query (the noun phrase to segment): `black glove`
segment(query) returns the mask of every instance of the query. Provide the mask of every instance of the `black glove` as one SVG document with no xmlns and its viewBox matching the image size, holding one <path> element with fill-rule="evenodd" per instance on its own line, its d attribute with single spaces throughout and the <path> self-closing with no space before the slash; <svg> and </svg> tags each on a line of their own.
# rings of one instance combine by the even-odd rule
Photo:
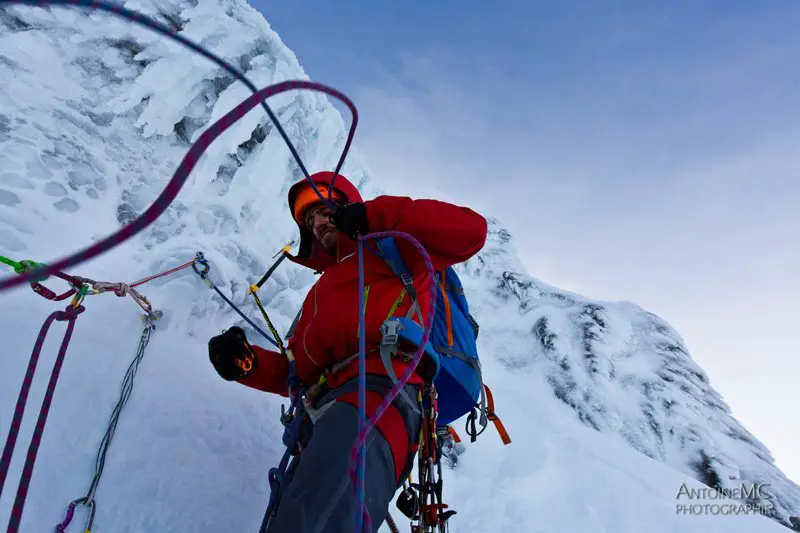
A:
<svg viewBox="0 0 800 533">
<path fill-rule="evenodd" d="M 333 213 L 330 218 L 332 224 L 341 232 L 345 234 L 354 240 L 357 240 L 359 234 L 364 235 L 368 233 L 368 228 L 366 208 L 364 203 L 360 202 L 355 202 L 338 207 Z"/>
<path fill-rule="evenodd" d="M 221 334 L 210 339 L 208 345 L 210 361 L 219 375 L 228 382 L 244 378 L 256 365 L 257 360 L 253 351 L 246 338 L 244 331 L 239 326 L 234 326 Z"/>
</svg>

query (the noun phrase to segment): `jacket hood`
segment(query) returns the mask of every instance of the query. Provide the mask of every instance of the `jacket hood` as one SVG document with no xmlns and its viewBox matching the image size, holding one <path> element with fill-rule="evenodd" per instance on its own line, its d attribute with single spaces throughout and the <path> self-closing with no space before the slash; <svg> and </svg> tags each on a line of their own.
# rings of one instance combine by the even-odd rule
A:
<svg viewBox="0 0 800 533">
<path fill-rule="evenodd" d="M 327 267 L 334 264 L 347 255 L 355 251 L 355 242 L 341 233 L 336 254 L 330 254 L 322 248 L 310 230 L 295 220 L 300 232 L 300 246 L 296 256 L 287 253 L 287 257 L 295 263 L 323 272 Z M 337 175 L 329 171 L 321 171 L 310 176 L 315 185 L 323 184 L 339 192 L 344 198 L 344 203 L 355 202 L 363 202 L 361 195 L 354 185 L 341 174 Z M 288 205 L 290 214 L 293 218 L 295 201 L 300 190 L 310 186 L 307 179 L 303 178 L 290 187 L 288 194 Z"/>
</svg>

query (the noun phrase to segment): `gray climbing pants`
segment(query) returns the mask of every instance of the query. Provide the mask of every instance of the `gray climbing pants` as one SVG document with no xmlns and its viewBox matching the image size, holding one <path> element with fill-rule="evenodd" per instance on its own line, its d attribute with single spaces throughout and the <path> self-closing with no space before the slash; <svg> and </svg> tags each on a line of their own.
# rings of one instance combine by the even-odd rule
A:
<svg viewBox="0 0 800 533">
<path fill-rule="evenodd" d="M 348 474 L 349 461 L 358 430 L 358 409 L 352 405 L 322 397 L 320 404 L 331 403 L 314 425 L 304 450 L 289 466 L 285 483 L 281 490 L 276 515 L 266 532 L 270 533 L 354 533 L 356 529 L 356 502 L 354 486 Z M 398 485 L 393 458 L 389 444 L 375 427 L 368 436 L 366 450 L 365 503 L 371 519 L 373 533 L 377 531 L 384 521 Z M 394 403 L 400 410 L 410 435 L 418 435 L 421 419 L 403 403 Z M 405 387 L 413 399 L 416 393 L 414 387 Z"/>
</svg>

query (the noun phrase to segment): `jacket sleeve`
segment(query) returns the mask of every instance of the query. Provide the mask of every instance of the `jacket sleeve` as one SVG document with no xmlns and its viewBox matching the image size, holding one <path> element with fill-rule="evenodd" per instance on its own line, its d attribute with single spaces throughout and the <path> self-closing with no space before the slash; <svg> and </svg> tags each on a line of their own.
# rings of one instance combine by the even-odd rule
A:
<svg viewBox="0 0 800 533">
<path fill-rule="evenodd" d="M 256 356 L 257 361 L 252 371 L 244 378 L 237 382 L 255 389 L 288 397 L 288 391 L 287 382 L 289 366 L 287 360 L 281 353 L 265 349 L 255 345 L 251 345 Z"/>
<path fill-rule="evenodd" d="M 486 219 L 471 209 L 432 199 L 412 199 L 407 197 L 389 196 L 381 196 L 365 202 L 369 231 L 374 232 L 393 230 L 408 233 L 422 244 L 428 252 L 435 270 L 441 270 L 458 263 L 465 261 L 477 253 L 484 245 L 487 237 L 488 227 Z"/>
</svg>

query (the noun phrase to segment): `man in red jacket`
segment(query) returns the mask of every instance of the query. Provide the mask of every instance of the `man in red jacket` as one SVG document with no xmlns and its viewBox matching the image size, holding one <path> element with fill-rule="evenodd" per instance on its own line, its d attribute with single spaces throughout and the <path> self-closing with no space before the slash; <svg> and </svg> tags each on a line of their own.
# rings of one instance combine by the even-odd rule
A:
<svg viewBox="0 0 800 533">
<path fill-rule="evenodd" d="M 348 472 L 350 453 L 358 432 L 359 273 L 356 236 L 390 230 L 409 233 L 426 249 L 436 271 L 469 259 L 483 247 L 487 234 L 487 220 L 470 209 L 434 200 L 384 195 L 364 202 L 356 188 L 343 176 L 321 171 L 311 178 L 326 199 L 330 193 L 338 208 L 332 212 L 305 180 L 293 185 L 288 194 L 288 205 L 302 237 L 297 256 L 289 256 L 291 261 L 323 273 L 307 296 L 286 348 L 294 356 L 296 377 L 307 386 L 318 384 L 324 376 L 322 391 L 314 399 L 311 418 L 302 431 L 301 452 L 292 462 L 281 490 L 277 512 L 267 530 L 271 533 L 352 533 L 355 528 L 355 498 Z M 367 395 L 367 417 L 372 415 L 393 384 L 380 357 L 381 325 L 389 316 L 406 316 L 409 312 L 423 328 L 430 313 L 430 280 L 424 260 L 408 240 L 397 238 L 397 246 L 414 280 L 421 321 L 400 279 L 381 258 L 365 249 L 364 259 Z M 404 390 L 367 438 L 365 499 L 375 532 L 383 521 L 394 494 L 413 467 L 421 424 L 421 406 L 400 398 L 418 399 L 423 373 L 419 367 Z M 280 353 L 249 345 L 241 328 L 234 327 L 209 341 L 209 356 L 217 372 L 226 380 L 288 397 L 289 362 Z M 403 376 L 410 362 L 401 353 L 391 360 L 395 376 Z"/>
</svg>

